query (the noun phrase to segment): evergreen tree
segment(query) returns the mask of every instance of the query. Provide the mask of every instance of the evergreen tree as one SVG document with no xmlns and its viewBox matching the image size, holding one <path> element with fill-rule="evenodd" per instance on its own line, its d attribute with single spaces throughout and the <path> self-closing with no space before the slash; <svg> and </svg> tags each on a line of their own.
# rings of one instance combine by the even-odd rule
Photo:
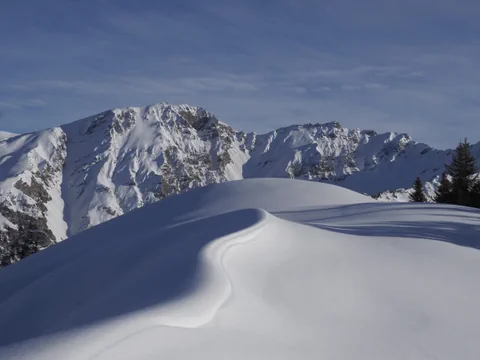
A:
<svg viewBox="0 0 480 360">
<path fill-rule="evenodd" d="M 451 184 L 447 177 L 447 175 L 445 171 L 442 175 L 440 183 L 436 191 L 435 196 L 435 202 L 438 203 L 452 203 Z"/>
<path fill-rule="evenodd" d="M 426 202 L 426 198 L 425 195 L 423 191 L 423 186 L 421 181 L 419 177 L 417 177 L 415 181 L 413 186 L 414 190 L 409 196 L 410 202 Z"/>
<path fill-rule="evenodd" d="M 477 180 L 476 184 L 473 187 L 471 192 L 472 194 L 472 202 L 471 206 L 478 208 L 480 208 L 480 180 Z"/>
<path fill-rule="evenodd" d="M 472 191 L 477 181 L 475 175 L 478 171 L 476 158 L 470 152 L 471 146 L 466 139 L 457 146 L 455 155 L 453 156 L 451 164 L 446 166 L 447 174 L 451 176 L 452 180 L 451 187 L 451 202 L 458 205 L 471 206 L 473 201 Z"/>
</svg>

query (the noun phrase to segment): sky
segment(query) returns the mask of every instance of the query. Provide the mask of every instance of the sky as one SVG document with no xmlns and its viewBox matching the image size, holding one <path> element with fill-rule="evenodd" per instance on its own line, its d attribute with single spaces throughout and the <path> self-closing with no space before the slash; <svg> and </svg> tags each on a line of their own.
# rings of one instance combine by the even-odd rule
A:
<svg viewBox="0 0 480 360">
<path fill-rule="evenodd" d="M 338 121 L 345 127 L 409 133 L 416 140 L 440 148 L 453 147 L 466 136 L 472 143 L 480 140 L 480 0 L 273 0 L 174 0 L 0 0 L 0 130 L 22 133 L 60 125 L 116 107 L 141 106 L 161 102 L 202 106 L 238 130 L 264 132 L 292 124 Z"/>
</svg>

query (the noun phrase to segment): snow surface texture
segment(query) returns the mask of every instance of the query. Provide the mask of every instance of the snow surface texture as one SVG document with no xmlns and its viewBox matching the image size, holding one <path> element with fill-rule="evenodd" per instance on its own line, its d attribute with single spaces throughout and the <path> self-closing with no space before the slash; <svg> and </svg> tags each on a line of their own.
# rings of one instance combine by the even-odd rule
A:
<svg viewBox="0 0 480 360">
<path fill-rule="evenodd" d="M 0 212 L 7 221 L 1 221 L 0 242 L 23 241 L 32 231 L 41 232 L 46 245 L 57 242 L 91 227 L 168 196 L 211 184 L 246 178 L 284 177 L 336 183 L 341 186 L 385 200 L 404 201 L 408 196 L 409 189 L 417 175 L 427 182 L 425 188 L 428 196 L 432 197 L 445 163 L 450 161 L 452 151 L 435 150 L 424 144 L 416 143 L 406 134 L 389 133 L 379 134 L 371 130 L 345 129 L 337 122 L 288 126 L 262 135 L 236 131 L 202 108 L 185 105 L 171 105 L 162 103 L 142 108 L 115 109 L 60 127 L 26 135 L 0 134 L 0 170 Z M 480 142 L 472 150 L 480 160 Z"/>
<path fill-rule="evenodd" d="M 473 209 L 444 205 L 377 202 L 370 198 L 333 185 L 286 179 L 257 179 L 228 182 L 191 191 L 142 208 L 83 232 L 57 245 L 0 271 L 0 323 L 0 359 L 98 359 L 336 359 L 394 359 L 479 360 L 478 336 L 480 289 L 480 212 Z"/>
</svg>

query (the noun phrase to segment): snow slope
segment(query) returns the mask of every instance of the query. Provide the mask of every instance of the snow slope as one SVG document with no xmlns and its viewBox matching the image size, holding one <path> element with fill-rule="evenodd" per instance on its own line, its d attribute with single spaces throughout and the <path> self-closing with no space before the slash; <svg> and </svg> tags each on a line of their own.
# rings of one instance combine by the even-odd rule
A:
<svg viewBox="0 0 480 360">
<path fill-rule="evenodd" d="M 480 290 L 480 211 L 452 206 L 377 202 L 370 198 L 333 185 L 286 179 L 254 179 L 228 182 L 190 191 L 144 207 L 85 231 L 57 245 L 0 271 L 0 323 L 9 325 L 0 327 L 0 359 L 286 359 L 450 359 L 475 360 L 479 358 L 478 337 Z"/>
<path fill-rule="evenodd" d="M 19 135 L 17 134 L 4 131 L 0 131 L 0 141 L 6 140 L 6 139 Z"/>
</svg>

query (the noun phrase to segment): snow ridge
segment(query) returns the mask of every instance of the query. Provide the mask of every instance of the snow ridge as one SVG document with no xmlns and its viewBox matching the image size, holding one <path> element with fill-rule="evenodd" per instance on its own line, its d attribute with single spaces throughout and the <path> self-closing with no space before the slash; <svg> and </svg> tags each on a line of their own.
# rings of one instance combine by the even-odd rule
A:
<svg viewBox="0 0 480 360">
<path fill-rule="evenodd" d="M 251 179 L 224 183 L 196 189 L 137 210 L 85 231 L 57 245 L 0 271 L 0 323 L 16 325 L 0 330 L 0 359 L 63 359 L 84 360 L 177 358 L 182 359 L 242 359 L 253 356 L 283 360 L 323 358 L 381 360 L 395 356 L 399 358 L 449 360 L 453 358 L 478 359 L 477 327 L 480 320 L 478 274 L 480 270 L 478 228 L 480 213 L 474 209 L 446 205 L 382 203 L 340 187 L 319 183 L 286 179 Z"/>
<path fill-rule="evenodd" d="M 197 276 L 200 280 L 196 287 L 198 289 L 188 297 L 179 302 L 171 302 L 161 309 L 161 315 L 154 320 L 162 325 L 174 327 L 195 328 L 208 324 L 214 317 L 217 312 L 226 302 L 232 294 L 233 286 L 224 263 L 225 254 L 232 248 L 260 238 L 264 229 L 272 218 L 267 212 L 261 209 L 245 209 L 235 211 L 218 216 L 215 220 L 219 223 L 224 222 L 235 222 L 242 221 L 242 225 L 239 230 L 216 239 L 205 246 L 199 253 L 199 260 L 201 272 Z M 176 250 L 182 253 L 184 244 Z"/>
</svg>

